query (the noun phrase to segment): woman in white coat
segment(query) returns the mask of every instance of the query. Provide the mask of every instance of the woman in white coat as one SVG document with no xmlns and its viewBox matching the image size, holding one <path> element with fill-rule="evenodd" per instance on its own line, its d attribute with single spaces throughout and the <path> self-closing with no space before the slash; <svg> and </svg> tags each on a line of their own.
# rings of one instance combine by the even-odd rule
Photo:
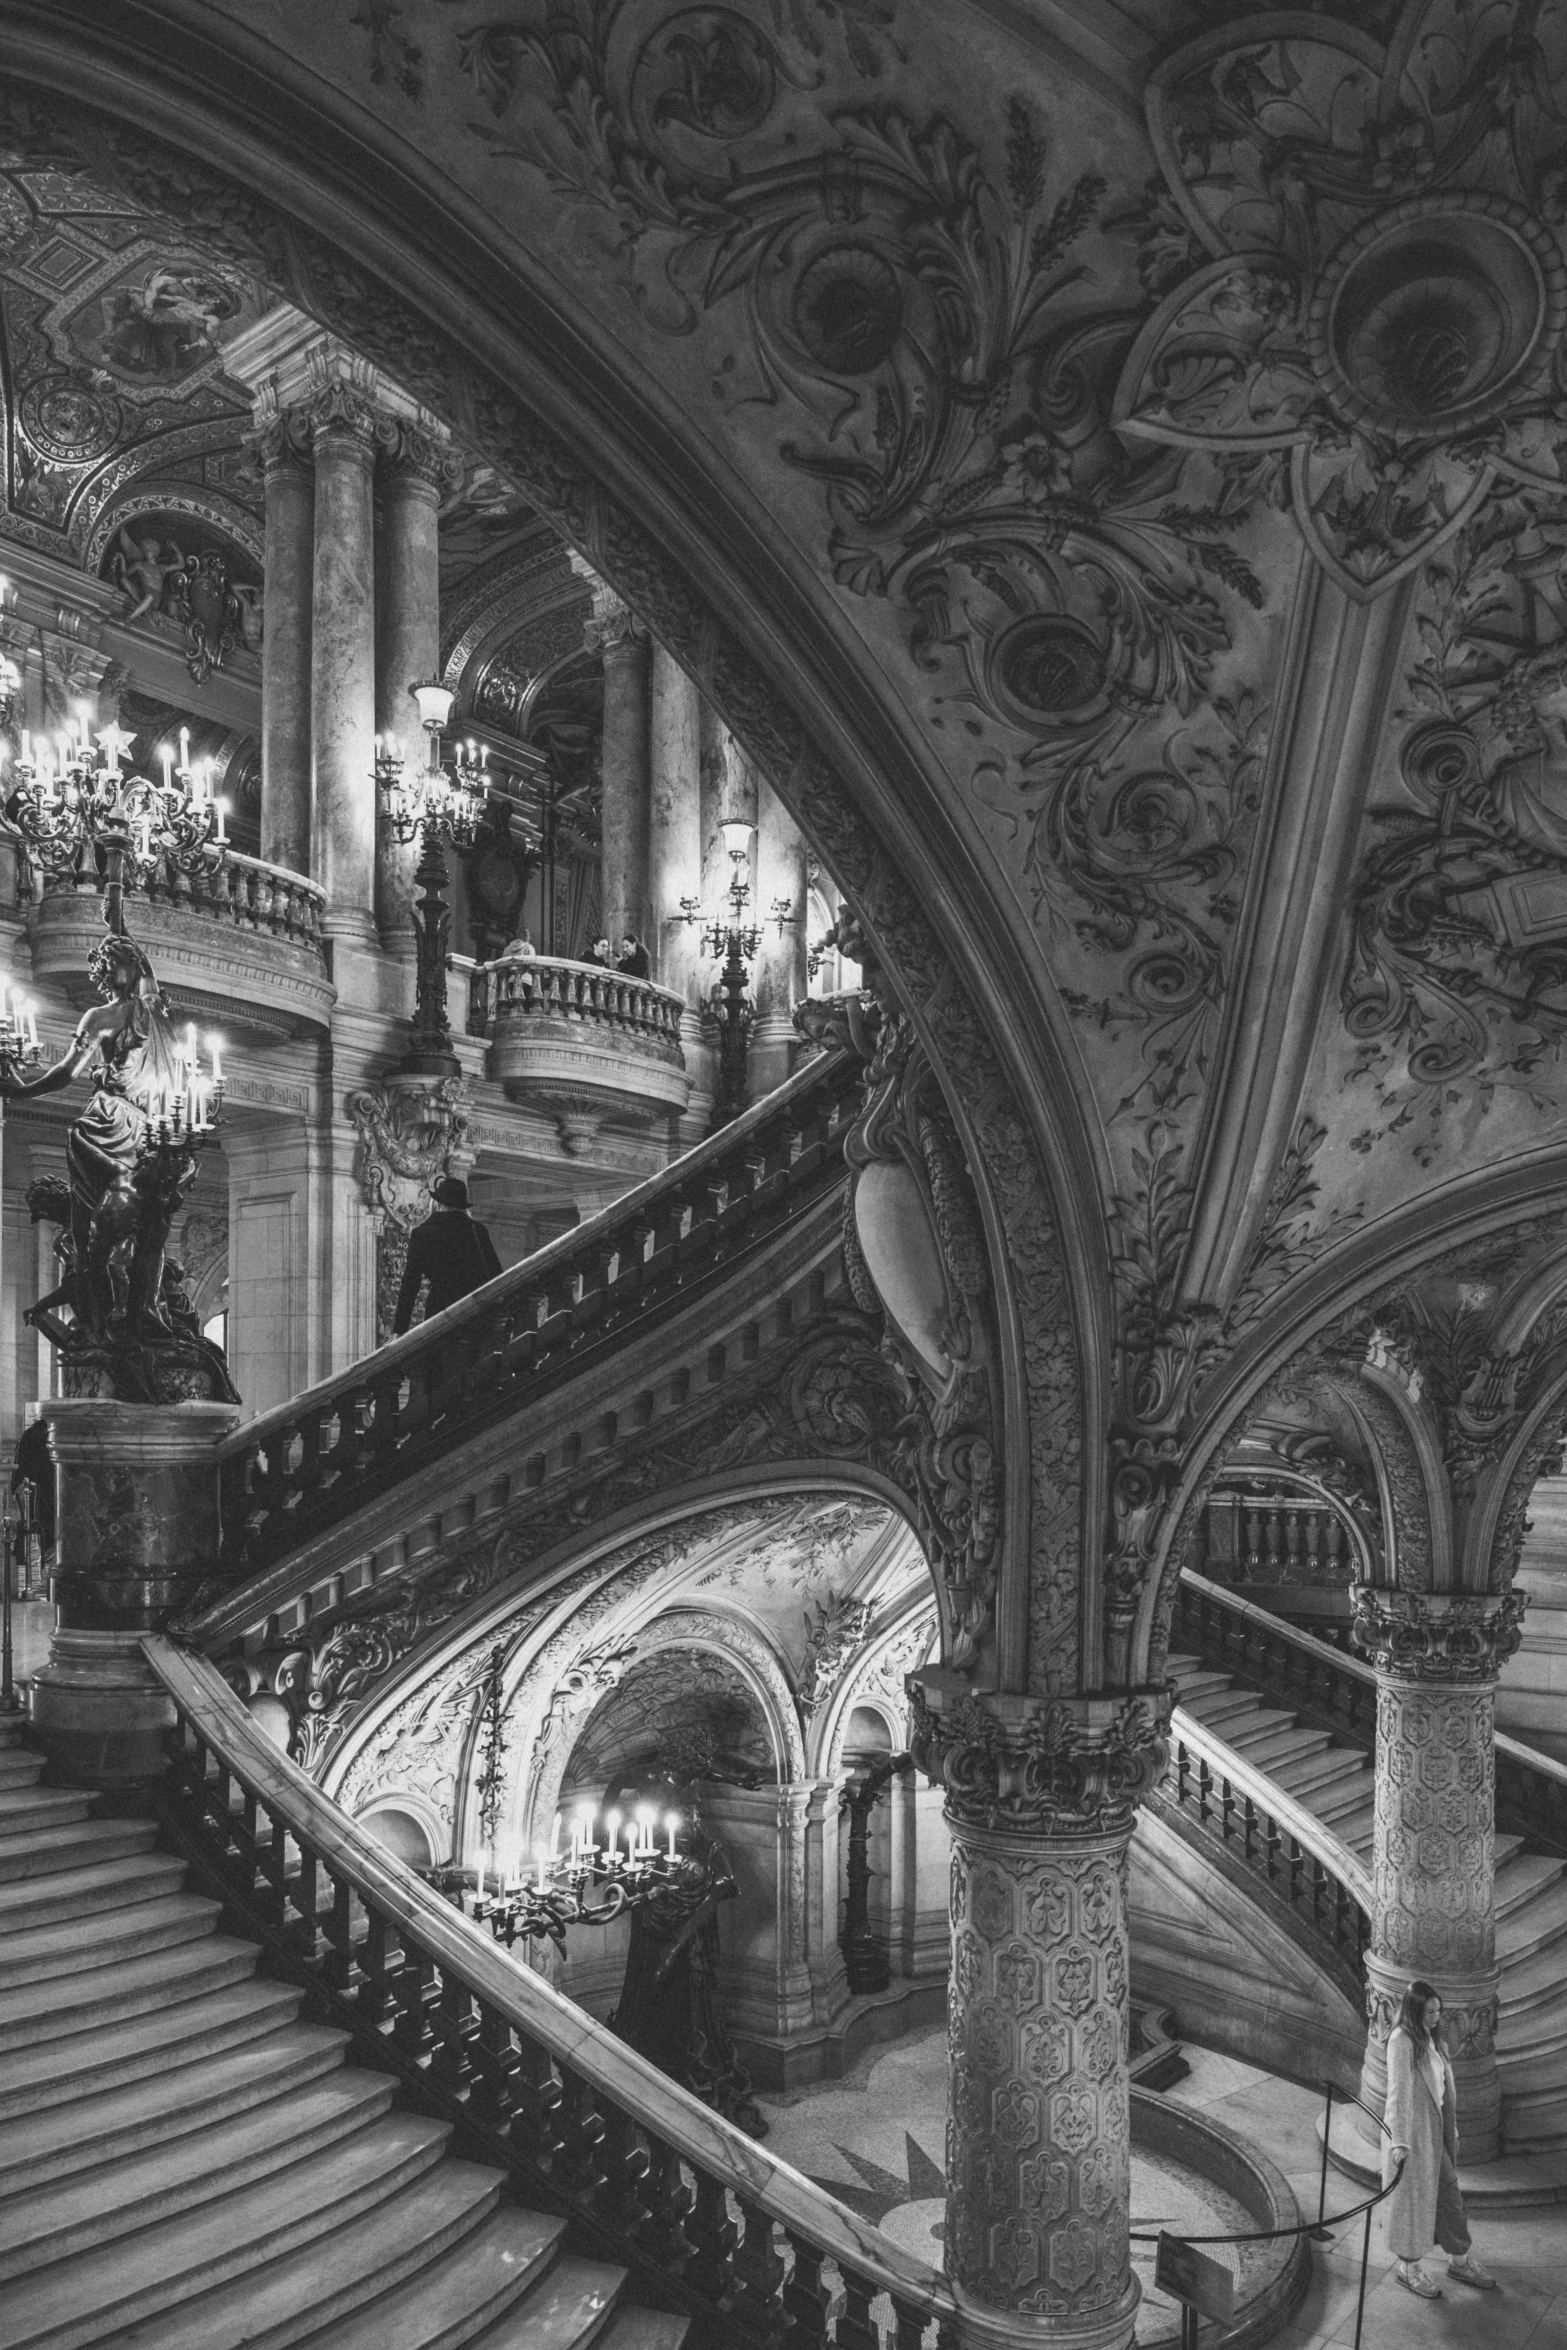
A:
<svg viewBox="0 0 1567 2350">
<path fill-rule="evenodd" d="M 1400 2284 L 1422 2298 L 1440 2297 L 1441 2289 L 1421 2263 L 1435 2241 L 1449 2255 L 1448 2276 L 1478 2289 L 1493 2289 L 1496 2280 L 1472 2257 L 1470 2235 L 1457 2178 L 1456 2090 L 1441 2038 L 1441 2000 L 1428 1982 L 1411 1982 L 1387 2048 L 1388 2090 L 1385 2117 L 1384 2185 L 1402 2165 L 1402 2174 L 1387 2203 L 1388 2238 Z"/>
</svg>

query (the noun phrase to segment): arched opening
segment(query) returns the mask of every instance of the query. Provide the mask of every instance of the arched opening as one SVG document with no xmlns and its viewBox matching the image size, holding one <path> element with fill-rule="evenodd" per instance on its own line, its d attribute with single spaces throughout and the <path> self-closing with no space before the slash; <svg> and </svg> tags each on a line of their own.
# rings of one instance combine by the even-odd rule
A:
<svg viewBox="0 0 1567 2350">
<path fill-rule="evenodd" d="M 361 1823 L 376 1840 L 408 1867 L 417 1871 L 430 1868 L 443 1856 L 434 1850 L 429 1829 L 425 1822 L 411 1811 L 393 1804 L 375 1806 L 361 1815 Z"/>
</svg>

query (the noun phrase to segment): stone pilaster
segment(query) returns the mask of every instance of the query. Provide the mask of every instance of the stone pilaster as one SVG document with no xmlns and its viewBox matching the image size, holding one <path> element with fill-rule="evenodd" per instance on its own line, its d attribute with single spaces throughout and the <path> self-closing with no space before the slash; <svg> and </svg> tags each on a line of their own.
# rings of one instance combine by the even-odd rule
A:
<svg viewBox="0 0 1567 2350">
<path fill-rule="evenodd" d="M 307 417 L 297 408 L 275 416 L 255 437 L 264 469 L 266 608 L 261 656 L 262 701 L 261 855 L 266 861 L 306 875 L 311 871 L 311 688 L 314 512 L 314 477 Z"/>
<path fill-rule="evenodd" d="M 58 1618 L 49 1661 L 34 1679 L 32 1733 L 58 1775 L 80 1784 L 123 1787 L 156 1778 L 162 1770 L 161 1737 L 173 1713 L 140 1653 L 141 1636 L 162 1628 L 217 1565 L 220 1527 L 216 1445 L 239 1423 L 240 1409 L 227 1404 L 194 1402 L 164 1407 L 91 1399 L 55 1399 L 43 1403 L 57 1478 L 58 1544 L 52 1591 Z"/>
<path fill-rule="evenodd" d="M 1357 1587 L 1354 1636 L 1376 1667 L 1378 1683 L 1372 1942 L 1367 1955 L 1368 2038 L 1361 2090 L 1366 2103 L 1380 2114 L 1386 2097 L 1386 2043 L 1410 1980 L 1427 1979 L 1442 1998 L 1446 2041 L 1458 2096 L 1460 2145 L 1465 2162 L 1484 2162 L 1500 2152 L 1500 2093 L 1495 2044 L 1499 1978 L 1495 1955 L 1494 1864 L 1494 1700 L 1499 1669 L 1518 1643 L 1523 1600 L 1511 1596 L 1435 1595 Z"/>
<path fill-rule="evenodd" d="M 654 926 L 649 891 L 649 837 L 651 796 L 650 693 L 650 646 L 646 630 L 614 592 L 600 585 L 595 590 L 590 636 L 602 652 L 604 671 L 602 754 L 602 919 L 614 955 L 624 933 L 632 933 L 651 945 Z"/>
<path fill-rule="evenodd" d="M 344 383 L 333 381 L 319 392 L 308 408 L 315 464 L 311 696 L 314 791 L 315 876 L 327 887 L 324 927 L 329 936 L 370 948 L 378 945 L 373 917 L 377 791 L 374 780 L 375 636 L 373 469 L 378 433 L 391 430 L 372 405 Z"/>
<path fill-rule="evenodd" d="M 1164 1692 L 1057 1701 L 971 1692 L 954 1676 L 930 1672 L 910 1682 L 916 1760 L 945 1786 L 952 1842 L 947 2269 L 965 2313 L 965 2339 L 985 2344 L 1063 2343 L 1077 2350 L 1124 2350 L 1133 2341 L 1139 2290 L 1130 2262 L 1127 1857 L 1136 1805 L 1165 1764 L 1168 1699 Z"/>
<path fill-rule="evenodd" d="M 417 426 L 401 421 L 383 436 L 378 472 L 380 487 L 377 635 L 376 730 L 383 738 L 393 735 L 411 768 L 423 767 L 428 752 L 409 687 L 436 678 L 439 668 L 438 512 L 441 496 L 461 469 L 447 441 Z M 383 946 L 411 965 L 414 958 L 413 902 L 417 844 L 400 844 L 386 824 L 377 824 L 375 915 Z"/>
</svg>

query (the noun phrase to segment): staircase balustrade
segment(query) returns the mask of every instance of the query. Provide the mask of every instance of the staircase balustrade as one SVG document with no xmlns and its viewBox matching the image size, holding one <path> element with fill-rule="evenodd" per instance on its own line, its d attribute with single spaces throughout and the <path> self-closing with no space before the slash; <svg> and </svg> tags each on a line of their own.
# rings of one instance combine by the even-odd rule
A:
<svg viewBox="0 0 1567 2350">
<path fill-rule="evenodd" d="M 843 1136 L 860 1108 L 863 1063 L 847 1052 L 816 1059 L 754 1108 L 619 1201 L 408 1334 L 238 1430 L 221 1449 L 224 1576 L 235 1583 L 387 1492 L 387 1488 L 558 1383 L 566 1371 L 726 1274 L 742 1255 L 841 1180 Z"/>
<path fill-rule="evenodd" d="M 1267 1696 L 1293 1705 L 1308 1723 L 1326 1729 L 1368 1753 L 1375 1752 L 1377 1695 L 1375 1671 L 1365 1660 L 1345 1653 L 1190 1570 L 1184 1570 L 1177 1598 L 1174 1632 L 1179 1644 Z M 1521 1836 L 1535 1849 L 1567 1858 L 1567 1768 L 1502 1732 L 1495 1733 L 1496 1823 L 1506 1832 Z"/>
<path fill-rule="evenodd" d="M 657 984 L 565 958 L 538 955 L 528 959 L 502 959 L 476 967 L 469 976 L 468 1034 L 481 1037 L 492 1035 L 501 1021 L 513 1025 L 533 1020 L 563 1020 L 624 1037 L 636 1044 L 658 1045 L 678 1053 L 684 996 Z"/>
<path fill-rule="evenodd" d="M 395 2073 L 415 2107 L 457 2125 L 456 2151 L 507 2170 L 522 2200 L 573 2221 L 583 2251 L 632 2269 L 641 2300 L 691 2315 L 695 2350 L 952 2350 L 957 2309 L 947 2281 L 688 2094 L 496 1945 L 376 1843 L 259 1733 L 210 1662 L 153 1636 L 143 1649 L 174 1710 L 169 1772 L 158 1799 L 166 1829 L 197 1875 L 223 1900 L 237 1932 L 261 1942 L 272 1971 L 307 1988 L 318 2020 L 349 2031 L 368 2065 Z"/>
</svg>

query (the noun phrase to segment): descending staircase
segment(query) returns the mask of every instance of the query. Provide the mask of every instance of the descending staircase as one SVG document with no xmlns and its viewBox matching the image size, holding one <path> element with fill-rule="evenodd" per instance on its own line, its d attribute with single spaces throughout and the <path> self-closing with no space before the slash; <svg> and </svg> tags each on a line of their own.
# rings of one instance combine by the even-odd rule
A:
<svg viewBox="0 0 1567 2350">
<path fill-rule="evenodd" d="M 1503 2096 L 1503 2140 L 1510 2153 L 1533 2154 L 1567 2150 L 1567 1861 L 1530 1851 L 1521 1837 L 1498 1832 L 1495 1839 L 1497 1947 L 1501 1976 L 1498 2056 Z M 1295 1800 L 1369 1868 L 1372 1860 L 1375 1778 L 1371 1754 L 1342 1742 L 1195 1654 L 1171 1653 L 1168 1666 L 1177 1686 L 1177 1728 L 1183 1713 Z"/>
<path fill-rule="evenodd" d="M 184 1891 L 185 1863 L 159 1850 L 155 1822 L 95 1817 L 92 1794 L 45 1789 L 16 1724 L 0 1724 L 0 2340 L 8 2350 L 69 2350 L 89 2343 L 194 2350 L 314 2343 L 336 2350 L 587 2350 L 679 2350 L 688 2320 L 624 2304 L 625 2270 L 565 2250 L 566 2220 L 517 2207 L 500 2172 L 451 2157 L 448 2124 L 401 2109 L 392 2077 L 344 2063 L 350 2035 L 299 2021 L 300 1990 L 257 1973 L 258 1948 L 219 1932 L 220 1904 Z"/>
</svg>

